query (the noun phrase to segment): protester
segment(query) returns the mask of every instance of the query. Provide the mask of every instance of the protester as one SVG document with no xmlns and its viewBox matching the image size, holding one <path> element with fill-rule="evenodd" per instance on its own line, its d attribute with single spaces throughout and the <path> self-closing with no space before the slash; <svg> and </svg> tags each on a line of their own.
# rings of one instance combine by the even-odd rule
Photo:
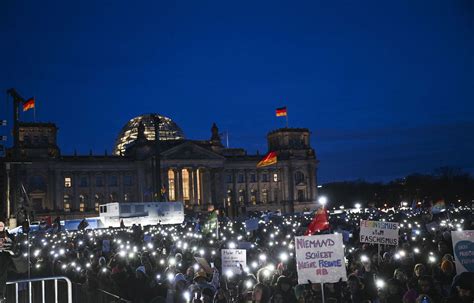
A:
<svg viewBox="0 0 474 303">
<path fill-rule="evenodd" d="M 248 216 L 232 220 L 216 214 L 210 215 L 211 223 L 204 215 L 197 219 L 187 219 L 183 224 L 172 226 L 159 224 L 143 227 L 137 223 L 130 227 L 111 228 L 91 230 L 83 219 L 77 231 L 66 231 L 56 228 L 34 233 L 30 240 L 31 273 L 33 277 L 65 275 L 75 283 L 82 284 L 91 291 L 101 289 L 136 303 L 155 302 L 177 303 L 200 302 L 230 303 L 251 302 L 322 303 L 323 289 L 325 302 L 372 302 L 376 303 L 415 302 L 454 302 L 459 303 L 472 302 L 473 291 L 472 278 L 457 274 L 454 262 L 450 231 L 472 229 L 471 209 L 459 207 L 450 209 L 443 213 L 434 215 L 423 209 L 387 210 L 370 209 L 335 212 L 320 211 L 315 214 L 303 214 L 281 215 L 255 213 L 251 216 L 259 222 L 254 230 L 249 230 L 244 221 L 252 218 Z M 347 281 L 321 284 L 316 281 L 298 285 L 298 279 L 294 237 L 309 234 L 332 233 L 337 232 L 344 235 L 344 246 L 347 274 Z M 400 223 L 399 245 L 372 245 L 359 242 L 360 220 L 381 220 Z M 246 250 L 246 263 L 232 271 L 222 269 L 221 249 L 241 248 Z M 7 256 L 0 252 L 0 277 L 5 281 L 6 268 L 11 265 Z M 25 240 L 18 244 L 25 251 Z M 0 223 L 0 233 L 4 225 Z"/>
</svg>

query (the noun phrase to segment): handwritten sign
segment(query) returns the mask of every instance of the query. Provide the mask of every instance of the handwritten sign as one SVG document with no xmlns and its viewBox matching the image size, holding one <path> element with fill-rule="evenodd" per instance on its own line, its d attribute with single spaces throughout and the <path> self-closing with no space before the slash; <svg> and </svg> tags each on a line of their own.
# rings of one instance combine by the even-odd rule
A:
<svg viewBox="0 0 474 303">
<path fill-rule="evenodd" d="M 307 284 L 309 279 L 313 283 L 333 283 L 337 282 L 341 279 L 346 282 L 347 276 L 344 258 L 343 238 L 341 234 L 324 234 L 326 235 L 306 236 L 295 237 L 296 259 L 297 264 L 298 284 Z"/>
<path fill-rule="evenodd" d="M 465 230 L 463 231 L 451 231 L 452 240 L 455 257 L 456 273 L 459 274 L 463 272 L 474 272 L 474 230 Z"/>
<path fill-rule="evenodd" d="M 377 221 L 361 220 L 360 227 L 360 236 L 359 238 L 361 243 L 379 244 L 392 245 L 398 245 L 399 239 L 399 224 L 392 222 Z"/>
<path fill-rule="evenodd" d="M 226 274 L 229 270 L 231 271 L 235 274 L 240 274 L 241 272 L 240 266 L 241 264 L 244 269 L 247 265 L 246 264 L 246 250 L 242 249 L 222 249 L 221 251 L 222 263 L 222 272 Z"/>
</svg>

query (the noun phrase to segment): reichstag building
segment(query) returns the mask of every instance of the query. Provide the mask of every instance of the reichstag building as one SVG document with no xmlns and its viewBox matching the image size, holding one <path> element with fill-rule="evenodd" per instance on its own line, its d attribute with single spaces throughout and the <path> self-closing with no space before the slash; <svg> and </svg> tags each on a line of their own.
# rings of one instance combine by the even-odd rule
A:
<svg viewBox="0 0 474 303">
<path fill-rule="evenodd" d="M 216 208 L 222 209 L 230 216 L 237 216 L 251 210 L 279 210 L 284 213 L 314 209 L 317 192 L 317 173 L 318 161 L 314 150 L 310 145 L 310 131 L 304 128 L 283 128 L 269 132 L 267 136 L 268 151 L 277 151 L 278 163 L 269 166 L 257 168 L 257 163 L 266 155 L 262 154 L 249 154 L 242 148 L 224 148 L 217 125 L 212 125 L 209 140 L 188 140 L 179 126 L 169 118 L 158 114 L 147 114 L 133 118 L 125 124 L 116 139 L 113 154 L 63 155 L 58 147 L 56 137 L 58 129 L 54 123 L 33 123 L 19 122 L 18 148 L 8 150 L 3 162 L 16 161 L 2 173 L 3 203 L 8 195 L 14 206 L 26 198 L 35 213 L 75 217 L 96 215 L 100 204 L 112 202 L 135 202 L 164 200 L 171 201 L 183 201 L 188 211 L 206 211 Z M 6 193 L 8 181 L 10 190 Z"/>
</svg>

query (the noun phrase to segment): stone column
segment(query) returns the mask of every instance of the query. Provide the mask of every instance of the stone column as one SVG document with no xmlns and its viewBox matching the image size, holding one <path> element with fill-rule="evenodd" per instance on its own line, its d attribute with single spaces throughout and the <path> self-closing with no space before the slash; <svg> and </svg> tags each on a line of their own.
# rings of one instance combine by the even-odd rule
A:
<svg viewBox="0 0 474 303">
<path fill-rule="evenodd" d="M 198 194 L 198 184 L 197 180 L 198 176 L 198 172 L 197 169 L 193 168 L 192 170 L 191 168 L 192 176 L 192 187 L 193 201 L 194 205 L 199 205 Z"/>
<path fill-rule="evenodd" d="M 166 190 L 165 196 L 166 196 L 167 201 L 169 201 L 169 185 L 168 172 L 169 168 L 167 167 L 162 167 L 162 176 L 161 178 L 162 182 L 162 186 L 164 186 Z"/>
<path fill-rule="evenodd" d="M 183 197 L 183 186 L 182 181 L 183 183 L 182 176 L 182 172 L 180 167 L 178 167 L 177 170 L 176 175 L 177 177 L 175 183 L 177 191 L 177 200 L 180 201 L 184 202 Z"/>
<path fill-rule="evenodd" d="M 93 173 L 89 171 L 88 174 L 88 189 L 89 187 L 88 194 L 88 202 L 87 200 L 89 210 L 94 210 L 95 212 L 95 203 L 93 189 L 93 182 L 92 182 L 94 174 Z"/>
<path fill-rule="evenodd" d="M 217 202 L 216 204 L 211 196 L 211 176 L 210 171 L 209 169 L 205 169 L 202 175 L 202 182 L 201 186 L 203 190 L 202 191 L 202 201 L 207 205 L 212 204 L 216 206 L 217 208 Z"/>
<path fill-rule="evenodd" d="M 141 165 L 141 162 L 137 162 L 136 167 L 136 180 L 138 192 L 138 198 L 137 196 L 138 201 L 143 202 L 144 200 L 144 190 L 145 190 L 144 186 L 146 182 L 145 179 L 145 174 L 143 165 Z"/>
<path fill-rule="evenodd" d="M 59 170 L 55 170 L 54 174 L 54 178 L 53 182 L 54 186 L 52 188 L 51 196 L 54 196 L 53 204 L 54 210 L 64 211 L 64 201 L 63 203 L 64 196 L 64 182 L 63 177 Z"/>
<path fill-rule="evenodd" d="M 249 197 L 250 193 L 249 188 L 249 173 L 247 169 L 244 169 L 244 174 L 245 188 L 244 203 L 247 207 L 249 203 Z"/>
<path fill-rule="evenodd" d="M 295 185 L 293 175 L 293 170 L 291 165 L 292 164 L 288 162 L 288 177 L 287 181 L 288 189 L 288 194 L 289 200 L 287 203 L 287 212 L 293 212 L 294 210 L 295 197 L 295 193 L 294 188 L 295 190 Z"/>
<path fill-rule="evenodd" d="M 72 185 L 73 190 L 72 199 L 70 207 L 77 211 L 79 210 L 79 205 L 78 188 L 77 184 L 78 186 L 79 177 L 78 179 L 79 174 L 77 172 L 73 172 L 72 175 L 71 174 L 73 184 Z"/>
</svg>

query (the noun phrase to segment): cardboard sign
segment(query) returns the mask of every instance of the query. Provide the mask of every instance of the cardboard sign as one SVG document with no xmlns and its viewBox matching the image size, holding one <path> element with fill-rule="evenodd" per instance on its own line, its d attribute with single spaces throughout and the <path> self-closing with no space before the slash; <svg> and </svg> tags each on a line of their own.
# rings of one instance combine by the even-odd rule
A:
<svg viewBox="0 0 474 303">
<path fill-rule="evenodd" d="M 221 251 L 222 263 L 222 273 L 226 273 L 230 270 L 231 271 L 235 274 L 240 274 L 241 272 L 240 266 L 241 264 L 244 269 L 247 265 L 246 264 L 246 250 L 242 249 L 222 249 Z"/>
<path fill-rule="evenodd" d="M 399 223 L 379 221 L 361 220 L 360 225 L 360 234 L 359 239 L 361 243 L 363 243 L 393 245 L 397 246 L 399 241 Z"/>
<path fill-rule="evenodd" d="M 211 267 L 205 258 L 198 257 L 194 257 L 196 261 L 203 269 L 207 274 L 212 274 L 213 272 L 212 268 Z"/>
<path fill-rule="evenodd" d="M 459 274 L 463 272 L 474 272 L 474 230 L 465 230 L 463 231 L 451 231 L 451 233 L 456 269 L 456 273 Z"/>
<path fill-rule="evenodd" d="M 343 239 L 341 234 L 324 234 L 326 235 L 306 236 L 295 237 L 296 260 L 297 264 L 298 284 L 307 284 L 309 279 L 312 283 L 333 283 L 337 282 L 341 279 L 346 282 L 347 276 L 344 257 Z"/>
</svg>

